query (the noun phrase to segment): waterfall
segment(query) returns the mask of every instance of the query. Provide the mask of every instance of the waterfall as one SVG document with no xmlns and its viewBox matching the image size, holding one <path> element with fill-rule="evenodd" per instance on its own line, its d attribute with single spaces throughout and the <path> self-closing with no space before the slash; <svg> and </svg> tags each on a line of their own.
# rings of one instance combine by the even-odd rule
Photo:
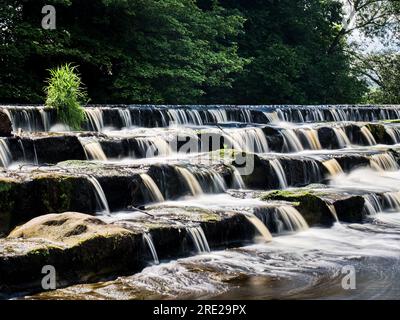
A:
<svg viewBox="0 0 400 320">
<path fill-rule="evenodd" d="M 221 175 L 211 168 L 190 168 L 186 170 L 188 170 L 194 177 L 199 184 L 202 192 L 211 193 L 222 193 L 227 190 L 226 183 Z"/>
<path fill-rule="evenodd" d="M 232 165 L 229 165 L 230 171 L 231 169 L 232 179 L 232 188 L 235 189 L 245 189 L 246 187 L 246 186 L 237 168 Z"/>
<path fill-rule="evenodd" d="M 23 144 L 23 140 L 22 139 L 18 139 L 18 143 L 21 149 L 23 155 L 23 159 L 25 163 L 27 160 L 25 149 Z"/>
<path fill-rule="evenodd" d="M 8 143 L 6 139 L 0 139 L 0 164 L 3 168 L 7 168 L 10 164 L 12 161 L 12 156 L 9 148 Z"/>
<path fill-rule="evenodd" d="M 387 193 L 384 193 L 383 195 L 384 205 L 388 207 L 390 211 L 396 211 L 396 212 L 400 211 L 400 192 L 391 192 Z"/>
<path fill-rule="evenodd" d="M 303 146 L 297 135 L 295 134 L 294 130 L 290 129 L 284 129 L 280 131 L 283 137 L 284 141 L 284 151 L 289 152 L 299 152 L 304 150 Z"/>
<path fill-rule="evenodd" d="M 273 160 L 269 160 L 269 162 L 277 177 L 279 181 L 280 188 L 283 189 L 287 188 L 288 186 L 288 185 L 285 173 L 283 168 L 279 160 L 280 159 L 271 159 Z"/>
<path fill-rule="evenodd" d="M 327 206 L 333 217 L 338 224 L 339 222 L 339 221 L 336 209 L 333 204 L 329 203 L 326 203 Z"/>
<path fill-rule="evenodd" d="M 256 229 L 262 237 L 263 238 L 265 242 L 271 242 L 272 240 L 272 236 L 271 234 L 263 222 L 257 217 L 252 213 L 245 213 L 244 215 L 247 219 Z"/>
<path fill-rule="evenodd" d="M 388 153 L 384 153 L 382 154 L 378 154 L 370 156 L 370 166 L 374 169 L 378 171 L 395 171 L 399 170 L 399 166 L 392 154 Z"/>
<path fill-rule="evenodd" d="M 344 148 L 352 145 L 352 144 L 349 138 L 343 129 L 344 128 L 336 127 L 332 127 L 333 130 L 337 139 L 338 144 L 340 148 Z"/>
<path fill-rule="evenodd" d="M 35 140 L 32 140 L 33 149 L 34 153 L 34 163 L 37 167 L 39 164 L 37 153 L 36 145 Z"/>
<path fill-rule="evenodd" d="M 213 119 L 213 123 L 225 123 L 229 121 L 226 110 L 222 109 L 209 109 L 208 111 L 210 115 L 211 115 Z"/>
<path fill-rule="evenodd" d="M 343 169 L 342 168 L 336 159 L 331 159 L 329 160 L 323 161 L 322 163 L 324 166 L 328 171 L 331 176 L 334 176 L 343 173 Z"/>
<path fill-rule="evenodd" d="M 160 190 L 154 181 L 148 174 L 144 173 L 143 172 L 140 176 L 145 187 L 145 189 L 144 196 L 148 199 L 144 199 L 147 201 L 150 202 L 160 202 L 164 201 L 164 198 Z"/>
<path fill-rule="evenodd" d="M 273 123 L 281 121 L 280 120 L 278 114 L 275 110 L 274 112 L 263 112 L 263 113 L 267 119 L 269 123 Z"/>
<path fill-rule="evenodd" d="M 143 238 L 146 243 L 148 246 L 150 251 L 153 258 L 154 263 L 158 265 L 159 263 L 159 261 L 157 253 L 155 247 L 152 237 L 150 233 L 143 233 Z"/>
<path fill-rule="evenodd" d="M 368 145 L 373 146 L 371 145 L 376 145 L 377 143 L 374 137 L 370 131 L 366 126 L 362 126 L 360 129 L 361 132 L 363 136 L 368 144 Z"/>
<path fill-rule="evenodd" d="M 101 208 L 101 212 L 105 212 L 106 214 L 110 214 L 110 211 L 107 199 L 105 194 L 99 182 L 95 177 L 91 176 L 86 176 L 87 180 L 90 182 L 93 187 L 93 191 L 94 191 L 97 204 L 98 207 Z"/>
<path fill-rule="evenodd" d="M 307 143 L 309 149 L 314 150 L 320 150 L 323 148 L 322 147 L 319 140 L 317 131 L 313 129 L 309 128 L 302 128 L 298 129 L 299 132 L 304 138 Z"/>
<path fill-rule="evenodd" d="M 86 138 L 79 137 L 79 141 L 80 141 L 82 146 L 84 149 L 87 160 L 107 161 L 108 159 L 103 150 L 100 143 L 99 143 L 97 139 L 92 137 Z"/>
<path fill-rule="evenodd" d="M 122 126 L 126 128 L 128 128 L 132 127 L 132 119 L 131 114 L 129 109 L 118 109 L 118 112 L 122 122 Z"/>
<path fill-rule="evenodd" d="M 307 230 L 309 227 L 307 223 L 297 209 L 291 206 L 287 205 L 284 206 L 281 206 L 277 208 L 276 209 L 276 213 L 282 220 L 284 225 L 282 226 L 286 228 L 286 230 L 287 230 L 291 232 Z"/>
<path fill-rule="evenodd" d="M 175 169 L 177 173 L 182 179 L 185 183 L 188 189 L 191 193 L 194 196 L 203 194 L 203 191 L 199 183 L 195 177 L 188 169 L 181 167 L 176 166 Z"/>
<path fill-rule="evenodd" d="M 167 156 L 171 154 L 172 152 L 170 145 L 163 139 L 159 137 L 138 137 L 140 138 L 136 138 L 136 140 L 138 144 L 139 151 L 141 155 L 142 156 L 146 158 L 151 158 L 157 156 Z"/>
<path fill-rule="evenodd" d="M 50 119 L 48 113 L 45 109 L 41 109 L 39 110 L 41 118 L 43 125 L 43 127 L 44 131 L 48 132 L 49 131 L 51 126 Z"/>
<path fill-rule="evenodd" d="M 103 112 L 101 108 L 85 108 L 85 113 L 87 118 L 89 122 L 90 128 L 92 131 L 96 131 L 100 132 L 102 131 L 104 127 Z"/>
<path fill-rule="evenodd" d="M 400 132 L 399 128 L 395 127 L 385 127 L 385 129 L 387 133 L 391 138 L 394 144 L 399 144 L 400 142 Z"/>
<path fill-rule="evenodd" d="M 379 199 L 377 195 L 373 194 L 368 194 L 370 195 L 365 195 L 364 198 L 365 202 L 364 203 L 364 207 L 366 214 L 370 216 L 375 215 L 380 212 L 383 212 L 383 209 Z"/>
<path fill-rule="evenodd" d="M 224 133 L 226 133 L 230 136 L 225 137 L 229 140 L 227 141 L 232 140 L 231 146 L 235 149 L 246 152 L 259 153 L 267 153 L 269 150 L 268 143 L 266 139 L 263 131 L 259 128 L 243 128 L 239 129 L 235 129 L 225 130 Z"/>
<path fill-rule="evenodd" d="M 186 229 L 192 240 L 198 253 L 204 253 L 209 252 L 211 251 L 206 237 L 204 232 L 201 226 L 196 226 L 194 227 L 187 227 Z"/>
</svg>

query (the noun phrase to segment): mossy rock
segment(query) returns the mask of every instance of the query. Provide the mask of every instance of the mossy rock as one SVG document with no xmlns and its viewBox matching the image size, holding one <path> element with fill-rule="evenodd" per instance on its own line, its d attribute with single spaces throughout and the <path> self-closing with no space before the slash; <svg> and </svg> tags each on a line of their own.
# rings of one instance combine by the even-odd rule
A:
<svg viewBox="0 0 400 320">
<path fill-rule="evenodd" d="M 370 123 L 370 124 L 365 125 L 374 137 L 377 142 L 378 143 L 387 144 L 391 144 L 392 142 L 391 138 L 387 133 L 385 128 L 384 125 L 380 124 L 375 124 Z"/>
<path fill-rule="evenodd" d="M 336 221 L 334 214 L 338 217 L 339 221 L 352 223 L 357 222 L 362 222 L 365 217 L 364 206 L 365 201 L 363 196 L 324 192 L 318 190 L 302 189 L 295 189 L 293 190 L 283 190 L 273 191 L 265 194 L 260 198 L 265 201 L 272 200 L 278 200 L 290 202 L 295 205 L 304 218 L 310 226 L 319 225 L 330 226 Z"/>
<path fill-rule="evenodd" d="M 145 264 L 142 258 L 144 250 L 141 235 L 120 227 L 106 223 L 94 217 L 79 213 L 68 212 L 68 213 L 47 215 L 36 218 L 13 230 L 6 239 L 2 240 L 3 246 L 7 246 L 7 242 L 13 243 L 16 253 L 0 253 L 0 283 L 5 287 L 20 286 L 38 288 L 42 277 L 41 270 L 44 265 L 51 265 L 55 267 L 57 274 L 57 280 L 60 284 L 84 281 L 117 272 L 122 273 L 141 269 Z"/>
</svg>

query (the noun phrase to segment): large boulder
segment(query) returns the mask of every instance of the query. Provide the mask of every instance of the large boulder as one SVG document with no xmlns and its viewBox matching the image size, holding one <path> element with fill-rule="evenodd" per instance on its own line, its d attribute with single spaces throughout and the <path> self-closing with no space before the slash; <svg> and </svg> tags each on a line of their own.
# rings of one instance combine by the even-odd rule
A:
<svg viewBox="0 0 400 320">
<path fill-rule="evenodd" d="M 141 235 L 115 225 L 107 224 L 94 217 L 79 213 L 67 212 L 69 213 L 45 215 L 34 219 L 12 231 L 6 239 L 0 240 L 0 248 L 5 249 L 0 252 L 0 292 L 10 290 L 15 286 L 21 286 L 41 290 L 40 283 L 43 277 L 42 270 L 43 266 L 48 265 L 54 266 L 58 285 L 87 281 L 100 276 L 117 272 L 126 272 L 130 270 L 138 270 L 144 266 L 141 256 L 143 251 L 143 244 Z"/>
<path fill-rule="evenodd" d="M 9 117 L 8 116 L 5 112 L 1 111 L 0 112 L 0 137 L 10 137 L 12 132 L 12 124 Z"/>
</svg>

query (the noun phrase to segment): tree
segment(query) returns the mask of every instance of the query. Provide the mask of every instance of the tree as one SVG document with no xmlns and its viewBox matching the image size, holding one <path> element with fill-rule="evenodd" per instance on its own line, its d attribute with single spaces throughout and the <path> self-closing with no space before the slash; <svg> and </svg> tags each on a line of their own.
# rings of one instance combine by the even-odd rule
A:
<svg viewBox="0 0 400 320">
<path fill-rule="evenodd" d="M 392 30 L 393 35 L 399 31 L 400 13 L 400 0 L 345 0 L 345 16 L 341 23 L 337 25 L 337 31 L 336 35 L 328 49 L 328 53 L 332 53 L 336 50 L 340 50 L 339 45 L 342 39 L 350 35 L 356 31 L 368 36 L 375 36 L 379 35 L 383 37 L 388 36 L 388 30 Z"/>
<path fill-rule="evenodd" d="M 107 102 L 146 103 L 195 103 L 201 101 L 202 96 L 216 88 L 220 89 L 230 87 L 233 81 L 233 76 L 242 70 L 247 60 L 238 56 L 235 39 L 240 32 L 244 21 L 239 15 L 235 15 L 216 5 L 209 10 L 200 9 L 194 0 L 92 0 L 59 0 L 55 2 L 57 13 L 57 30 L 43 30 L 40 25 L 41 9 L 45 2 L 41 0 L 7 0 L 6 12 L 1 12 L 1 21 L 6 21 L 9 35 L 3 44 L 0 56 L 5 66 L 0 77 L 1 85 L 0 99 L 7 102 L 39 102 L 42 98 L 41 86 L 46 76 L 45 70 L 67 62 L 78 64 L 92 101 L 103 103 Z M 8 21 L 11 12 L 12 22 Z"/>
<path fill-rule="evenodd" d="M 359 101 L 366 89 L 365 83 L 359 80 L 353 72 L 350 63 L 350 57 L 345 51 L 347 45 L 343 38 L 338 42 L 339 50 L 331 54 L 327 54 L 328 49 L 335 37 L 337 25 L 342 21 L 342 4 L 337 1 L 329 0 L 325 1 L 315 0 L 256 0 L 252 1 L 240 0 L 226 0 L 221 3 L 228 8 L 240 10 L 246 19 L 245 31 L 239 42 L 239 54 L 252 60 L 251 64 L 247 65 L 244 72 L 240 74 L 235 82 L 233 93 L 236 102 L 253 104 L 296 103 L 314 104 L 329 103 L 351 103 Z"/>
<path fill-rule="evenodd" d="M 387 104 L 400 104 L 400 53 L 391 53 L 371 54 L 358 61 L 359 72 L 361 73 L 370 80 L 372 84 L 371 89 L 366 98 L 366 102 L 370 103 Z"/>
</svg>

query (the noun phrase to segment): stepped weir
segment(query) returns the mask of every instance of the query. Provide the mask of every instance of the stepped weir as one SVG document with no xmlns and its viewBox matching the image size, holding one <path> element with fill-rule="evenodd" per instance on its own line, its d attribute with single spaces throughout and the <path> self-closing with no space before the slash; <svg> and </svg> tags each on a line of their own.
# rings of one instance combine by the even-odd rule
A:
<svg viewBox="0 0 400 320">
<path fill-rule="evenodd" d="M 379 252 L 370 241 L 371 234 L 390 249 L 400 229 L 400 147 L 400 106 L 354 106 L 350 105 L 318 106 L 232 106 L 92 105 L 85 108 L 87 121 L 80 131 L 73 131 L 58 123 L 55 111 L 41 106 L 3 106 L 0 110 L 9 117 L 13 127 L 13 135 L 0 138 L 0 235 L 0 248 L 17 247 L 22 256 L 31 259 L 30 245 L 47 251 L 53 261 L 77 261 L 60 269 L 60 276 L 64 284 L 80 283 L 93 269 L 101 276 L 131 275 L 135 288 L 143 286 L 150 292 L 161 290 L 154 281 L 161 274 L 172 289 L 174 281 L 167 282 L 172 271 L 181 273 L 184 280 L 174 289 L 197 290 L 203 294 L 211 287 L 220 293 L 229 291 L 226 283 L 219 282 L 223 274 L 241 272 L 249 277 L 285 277 L 298 276 L 299 260 L 303 259 L 305 272 L 313 269 L 313 264 L 330 259 L 338 254 L 337 243 L 348 241 L 348 257 L 354 256 L 358 250 L 350 251 L 353 239 L 363 236 L 360 256 L 368 257 Z M 20 280 L 9 269 L 0 278 L 10 288 L 30 289 L 32 274 Z M 218 274 L 213 283 L 198 274 L 198 270 Z M 81 252 L 100 259 L 85 265 Z M 0 256 L 0 269 L 10 256 L 4 249 Z M 17 257 L 14 268 L 24 268 Z M 34 269 L 41 258 L 31 262 Z M 59 247 L 51 247 L 51 243 L 59 243 Z"/>
</svg>

